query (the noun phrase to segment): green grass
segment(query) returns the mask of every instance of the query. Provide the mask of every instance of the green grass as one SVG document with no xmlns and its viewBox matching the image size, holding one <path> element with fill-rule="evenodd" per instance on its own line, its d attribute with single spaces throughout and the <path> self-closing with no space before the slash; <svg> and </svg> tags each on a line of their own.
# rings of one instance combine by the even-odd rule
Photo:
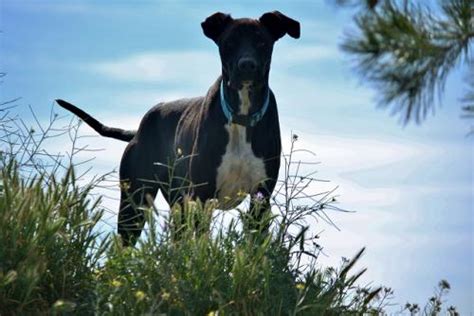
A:
<svg viewBox="0 0 474 316">
<path fill-rule="evenodd" d="M 246 230 L 241 222 L 250 220 L 243 213 L 225 226 L 212 218 L 212 203 L 204 205 L 192 201 L 187 204 L 183 226 L 177 228 L 170 224 L 182 221 L 167 219 L 158 223 L 157 217 L 163 215 L 153 208 L 144 209 L 149 225 L 136 247 L 123 249 L 116 235 L 102 231 L 103 212 L 99 199 L 91 197 L 91 190 L 97 185 L 97 181 L 79 185 L 72 164 L 66 164 L 65 169 L 57 168 L 58 159 L 54 158 L 51 166 L 34 157 L 41 143 L 33 140 L 33 133 L 25 133 L 19 142 L 10 142 L 10 150 L 0 156 L 0 315 L 51 314 L 98 315 L 339 315 L 385 314 L 393 292 L 390 288 L 362 286 L 360 278 L 366 270 L 357 266 L 365 250 L 355 250 L 353 258 L 345 261 L 338 267 L 320 267 L 317 263 L 320 246 L 313 244 L 305 221 L 310 215 L 328 219 L 323 210 L 334 208 L 331 192 L 317 195 L 318 203 L 311 205 L 296 204 L 298 196 L 308 185 L 309 177 L 290 178 L 291 154 L 285 157 L 284 180 L 276 193 L 283 196 L 283 202 L 276 205 L 279 211 L 264 219 L 271 226 L 270 233 Z M 458 314 L 453 307 L 445 308 L 443 302 L 450 285 L 444 280 L 435 294 L 422 308 L 416 304 L 401 306 L 399 311 L 416 315 L 438 315 L 442 310 L 452 315 Z M 180 239 L 174 238 L 174 229 L 180 229 Z M 171 219 L 180 214 L 171 210 Z M 196 217 L 202 227 L 195 228 Z"/>
<path fill-rule="evenodd" d="M 217 311 L 222 314 L 283 314 L 329 312 L 369 310 L 373 290 L 363 295 L 360 301 L 350 303 L 351 287 L 360 274 L 349 276 L 352 261 L 339 271 L 319 271 L 312 268 L 304 275 L 299 273 L 299 267 L 291 264 L 290 248 L 270 235 L 262 236 L 257 232 L 242 232 L 235 221 L 213 233 L 194 234 L 192 219 L 209 210 L 196 203 L 188 211 L 187 222 L 178 241 L 171 238 L 171 229 L 157 230 L 152 209 L 147 209 L 151 229 L 136 248 L 122 248 L 115 236 L 101 236 L 95 228 L 102 216 L 98 201 L 93 203 L 88 196 L 91 186 L 77 187 L 72 169 L 60 180 L 49 176 L 46 186 L 44 176 L 38 176 L 30 180 L 23 180 L 15 162 L 9 162 L 2 170 L 2 189 L 0 197 L 0 303 L 3 313 L 10 314 L 53 312 L 59 310 L 70 310 L 78 313 L 125 314 L 159 313 L 201 315 Z M 299 244 L 302 235 L 293 241 Z"/>
<path fill-rule="evenodd" d="M 103 252 L 105 244 L 101 244 L 98 234 L 93 229 L 103 215 L 98 209 L 98 202 L 92 203 L 88 196 L 90 187 L 76 187 L 72 168 L 61 181 L 51 176 L 45 186 L 45 176 L 39 175 L 29 180 L 24 179 L 20 174 L 16 164 L 11 160 L 1 171 L 2 187 L 0 198 L 0 310 L 6 314 L 49 311 L 59 299 L 70 302 L 77 312 L 88 311 L 95 300 L 94 290 L 95 284 L 93 270 L 99 266 L 99 258 Z"/>
<path fill-rule="evenodd" d="M 114 235 L 105 236 L 96 230 L 102 215 L 99 201 L 93 202 L 89 195 L 92 186 L 77 187 L 72 168 L 60 180 L 52 176 L 38 176 L 26 181 L 13 161 L 9 161 L 1 170 L 2 187 L 0 197 L 0 304 L 2 315 L 18 314 L 57 313 L 119 315 L 142 314 L 197 315 L 215 314 L 224 315 L 307 315 L 376 314 L 383 313 L 384 304 L 381 300 L 392 294 L 390 289 L 359 287 L 356 282 L 365 271 L 354 267 L 362 255 L 363 249 L 339 268 L 318 268 L 313 260 L 308 267 L 298 263 L 297 258 L 307 251 L 303 241 L 305 233 L 298 234 L 289 242 L 276 238 L 277 234 L 262 235 L 258 232 L 246 232 L 238 228 L 238 219 L 225 227 L 212 226 L 214 231 L 197 235 L 191 227 L 196 214 L 210 220 L 209 210 L 197 203 L 190 207 L 181 240 L 172 239 L 168 224 L 162 229 L 157 228 L 153 209 L 147 209 L 149 229 L 136 248 L 123 248 Z M 439 299 L 430 300 L 433 311 L 441 310 L 441 297 L 446 293 L 439 293 Z M 420 311 L 419 306 L 407 305 L 406 310 Z M 450 287 L 443 283 L 443 292 Z"/>
</svg>

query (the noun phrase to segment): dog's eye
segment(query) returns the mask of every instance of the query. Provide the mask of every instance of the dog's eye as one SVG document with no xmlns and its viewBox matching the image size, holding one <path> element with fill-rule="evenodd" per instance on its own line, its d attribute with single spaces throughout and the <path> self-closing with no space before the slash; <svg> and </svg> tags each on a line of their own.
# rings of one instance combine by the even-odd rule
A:
<svg viewBox="0 0 474 316">
<path fill-rule="evenodd" d="M 261 41 L 257 43 L 257 46 L 261 48 L 264 48 L 266 45 L 267 44 L 263 41 Z"/>
</svg>

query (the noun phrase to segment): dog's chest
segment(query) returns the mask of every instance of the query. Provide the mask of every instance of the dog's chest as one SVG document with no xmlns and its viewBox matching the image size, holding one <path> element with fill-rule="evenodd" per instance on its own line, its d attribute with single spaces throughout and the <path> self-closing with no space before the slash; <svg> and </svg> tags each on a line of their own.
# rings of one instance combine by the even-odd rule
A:
<svg viewBox="0 0 474 316">
<path fill-rule="evenodd" d="M 222 209 L 229 209 L 235 207 L 245 198 L 246 194 L 255 192 L 257 188 L 267 177 L 263 159 L 256 157 L 252 150 L 251 143 L 247 142 L 246 138 L 246 127 L 235 124 L 226 124 L 225 128 L 228 134 L 229 138 L 221 163 L 217 170 L 216 187 L 217 197 L 219 201 L 219 207 Z M 247 99 L 241 96 L 242 101 L 243 101 L 240 113 L 247 114 L 248 110 Z"/>
<path fill-rule="evenodd" d="M 245 127 L 239 126 L 235 124 L 226 125 L 226 129 L 229 134 L 229 140 L 220 165 L 217 170 L 217 177 L 216 182 L 217 196 L 221 209 L 227 209 L 232 208 L 238 205 L 245 197 L 247 193 L 253 193 L 259 184 L 266 179 L 265 165 L 262 159 L 255 156 L 252 150 L 250 143 L 246 142 L 246 134 Z"/>
</svg>

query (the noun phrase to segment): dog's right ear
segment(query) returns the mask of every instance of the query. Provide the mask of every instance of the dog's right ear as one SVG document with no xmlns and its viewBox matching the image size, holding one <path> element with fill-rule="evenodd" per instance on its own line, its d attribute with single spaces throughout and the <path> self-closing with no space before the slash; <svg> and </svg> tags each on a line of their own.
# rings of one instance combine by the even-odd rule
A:
<svg viewBox="0 0 474 316">
<path fill-rule="evenodd" d="M 260 23 L 266 27 L 272 36 L 275 42 L 286 34 L 294 38 L 300 38 L 300 23 L 297 21 L 290 18 L 278 11 L 274 11 L 272 12 L 268 12 L 262 15 L 259 19 Z"/>
<path fill-rule="evenodd" d="M 204 22 L 201 23 L 203 31 L 206 36 L 211 39 L 217 43 L 220 36 L 233 19 L 229 14 L 225 14 L 220 12 L 218 12 L 208 17 Z"/>
</svg>

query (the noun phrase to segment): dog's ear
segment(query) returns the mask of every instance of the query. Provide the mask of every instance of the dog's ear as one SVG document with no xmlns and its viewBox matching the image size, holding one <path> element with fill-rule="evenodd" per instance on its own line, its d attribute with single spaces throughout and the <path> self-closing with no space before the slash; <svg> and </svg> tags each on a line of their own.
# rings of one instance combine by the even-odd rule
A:
<svg viewBox="0 0 474 316">
<path fill-rule="evenodd" d="M 229 14 L 225 14 L 220 12 L 217 12 L 210 16 L 203 22 L 201 24 L 204 34 L 209 38 L 217 42 L 220 36 L 233 19 Z"/>
<path fill-rule="evenodd" d="M 288 17 L 278 11 L 274 11 L 263 14 L 259 19 L 260 23 L 267 28 L 270 33 L 273 37 L 275 41 L 287 34 L 294 38 L 300 38 L 300 24 L 299 22 Z"/>
</svg>

